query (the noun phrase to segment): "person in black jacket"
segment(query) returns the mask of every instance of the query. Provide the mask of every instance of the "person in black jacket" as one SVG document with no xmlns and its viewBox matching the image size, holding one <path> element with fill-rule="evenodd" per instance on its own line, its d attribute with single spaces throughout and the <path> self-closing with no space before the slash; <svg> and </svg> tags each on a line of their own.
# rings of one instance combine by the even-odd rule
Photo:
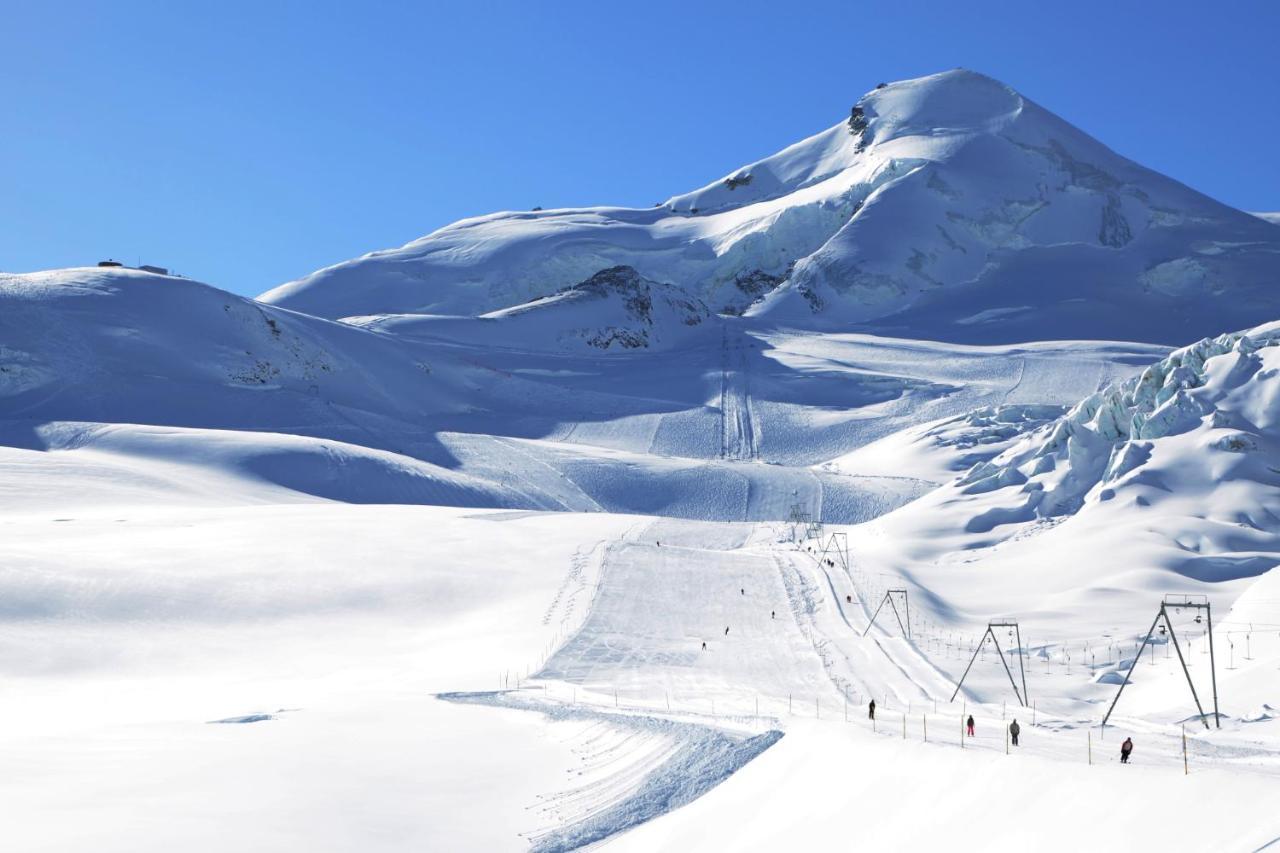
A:
<svg viewBox="0 0 1280 853">
<path fill-rule="evenodd" d="M 876 704 L 873 698 L 869 703 L 868 709 L 869 709 L 868 719 L 875 720 L 875 715 Z"/>
<path fill-rule="evenodd" d="M 1128 764 L 1130 755 L 1133 750 L 1133 743 L 1131 738 L 1127 737 L 1121 746 L 1121 763 Z"/>
<path fill-rule="evenodd" d="M 973 716 L 969 715 L 966 722 L 967 728 L 967 734 L 971 737 L 975 736 L 975 721 Z"/>
<path fill-rule="evenodd" d="M 1017 747 L 1020 731 L 1020 727 L 1015 717 L 1009 727 L 1009 732 L 1011 737 L 1012 745 Z"/>
</svg>

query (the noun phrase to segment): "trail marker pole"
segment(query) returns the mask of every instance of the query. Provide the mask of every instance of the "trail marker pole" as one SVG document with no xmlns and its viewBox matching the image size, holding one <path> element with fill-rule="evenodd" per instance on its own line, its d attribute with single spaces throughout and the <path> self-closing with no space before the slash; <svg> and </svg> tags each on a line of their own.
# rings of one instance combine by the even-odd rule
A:
<svg viewBox="0 0 1280 853">
<path fill-rule="evenodd" d="M 1091 730 L 1088 730 L 1088 741 L 1087 745 L 1088 755 L 1088 764 L 1092 766 L 1092 747 Z"/>
<path fill-rule="evenodd" d="M 1005 747 L 1006 755 L 1010 754 L 1009 753 L 1009 733 L 1008 726 L 1005 726 Z"/>
<path fill-rule="evenodd" d="M 1189 773 L 1187 757 L 1187 746 L 1185 730 L 1185 723 L 1181 727 L 1182 750 L 1184 762 L 1184 775 L 1188 775 Z"/>
<path fill-rule="evenodd" d="M 907 714 L 904 712 L 902 719 L 902 736 L 904 740 L 906 740 L 907 734 Z"/>
<path fill-rule="evenodd" d="M 966 748 L 965 747 L 965 717 L 962 715 L 960 718 L 960 744 L 962 749 Z"/>
<path fill-rule="evenodd" d="M 927 743 L 927 714 L 922 714 L 922 721 L 923 741 Z"/>
</svg>

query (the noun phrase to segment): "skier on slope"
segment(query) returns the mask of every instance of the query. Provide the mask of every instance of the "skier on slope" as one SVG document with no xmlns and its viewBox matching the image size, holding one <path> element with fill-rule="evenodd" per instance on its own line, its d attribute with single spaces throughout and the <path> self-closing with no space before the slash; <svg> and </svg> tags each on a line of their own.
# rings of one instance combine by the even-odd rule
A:
<svg viewBox="0 0 1280 853">
<path fill-rule="evenodd" d="M 1133 750 L 1133 743 L 1131 738 L 1127 737 L 1121 746 L 1121 763 L 1129 763 L 1130 754 Z"/>
<path fill-rule="evenodd" d="M 975 736 L 975 721 L 973 716 L 969 715 L 966 722 L 968 736 L 972 737 Z"/>
<path fill-rule="evenodd" d="M 869 712 L 868 716 L 870 720 L 875 720 L 875 715 L 876 704 L 873 698 L 869 703 L 868 708 Z"/>
<path fill-rule="evenodd" d="M 1020 732 L 1020 727 L 1015 717 L 1009 727 L 1009 731 L 1013 746 L 1018 746 L 1018 740 Z"/>
<path fill-rule="evenodd" d="M 726 626 L 725 631 L 725 635 L 726 637 L 729 633 L 729 629 L 730 630 L 729 626 Z"/>
</svg>

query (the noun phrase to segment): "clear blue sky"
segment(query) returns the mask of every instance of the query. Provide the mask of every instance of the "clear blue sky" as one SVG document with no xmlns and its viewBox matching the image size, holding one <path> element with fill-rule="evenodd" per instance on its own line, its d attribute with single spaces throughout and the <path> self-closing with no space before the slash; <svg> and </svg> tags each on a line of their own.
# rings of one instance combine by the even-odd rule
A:
<svg viewBox="0 0 1280 853">
<path fill-rule="evenodd" d="M 874 84 L 964 66 L 995 76 L 1128 156 L 1228 203 L 1250 210 L 1280 210 L 1280 2 L 1200 2 L 851 2 L 469 2 L 21 2 L 4 0 L 0 30 L 0 270 L 19 271 L 93 263 L 106 256 L 162 264 L 231 290 L 251 295 L 330 263 L 413 239 L 455 219 L 494 210 L 606 203 L 645 206 L 703 183 L 836 122 Z"/>
</svg>

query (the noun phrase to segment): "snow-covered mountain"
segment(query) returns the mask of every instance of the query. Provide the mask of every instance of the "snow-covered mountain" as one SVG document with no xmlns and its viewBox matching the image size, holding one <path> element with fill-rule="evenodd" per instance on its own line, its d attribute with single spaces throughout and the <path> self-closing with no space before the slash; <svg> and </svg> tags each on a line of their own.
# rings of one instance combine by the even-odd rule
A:
<svg viewBox="0 0 1280 853">
<path fill-rule="evenodd" d="M 648 279 L 671 284 L 719 311 L 802 327 L 865 328 L 914 337 L 981 342 L 1078 338 L 1184 343 L 1280 314 L 1280 232 L 1256 216 L 1237 211 L 1127 160 L 1008 87 L 976 72 L 957 70 L 878 87 L 858 100 L 849 119 L 763 160 L 735 169 L 723 178 L 650 209 L 607 207 L 499 213 L 461 221 L 408 244 L 330 267 L 262 295 L 267 302 L 331 318 L 392 313 L 479 315 L 553 294 L 607 268 L 627 264 Z"/>
<path fill-rule="evenodd" d="M 964 71 L 876 88 L 839 126 L 652 210 L 601 208 L 487 216 L 285 286 L 261 303 L 188 279 L 112 267 L 0 276 L 0 752 L 21 772 L 0 775 L 5 837 L 22 850 L 94 851 L 151 849 L 466 850 L 838 849 L 858 842 L 891 849 L 986 850 L 1029 839 L 1044 848 L 1268 849 L 1280 835 L 1280 567 L 1280 308 L 1274 287 L 1279 229 L 1129 163 L 996 82 Z M 1192 669 L 1138 641 L 1163 597 L 1212 597 L 1214 633 L 1189 610 L 1173 617 Z M 1186 687 L 1221 701 L 1221 729 L 1202 724 Z M 1125 734 L 1140 741 L 1135 768 L 1101 758 Z M 1079 809 L 1080 790 L 1105 803 L 1138 796 L 1142 809 Z M 1131 667 L 1129 692 L 1103 732 L 1096 725 Z M 998 654 L 978 641 L 993 620 L 1003 620 Z M 1024 742 L 1009 749 L 1009 716 L 1023 720 Z"/>
</svg>

